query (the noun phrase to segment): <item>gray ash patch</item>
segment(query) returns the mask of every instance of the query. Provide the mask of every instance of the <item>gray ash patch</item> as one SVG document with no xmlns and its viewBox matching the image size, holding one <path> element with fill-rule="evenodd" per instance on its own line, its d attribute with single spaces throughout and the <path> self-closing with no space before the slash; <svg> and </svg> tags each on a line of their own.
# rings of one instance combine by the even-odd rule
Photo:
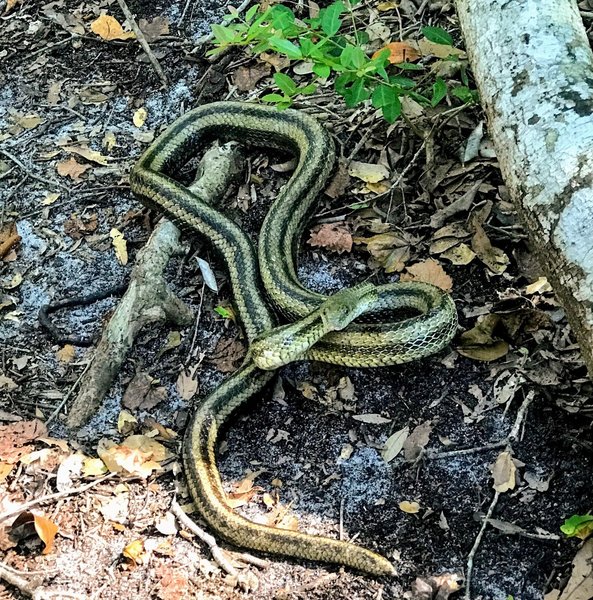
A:
<svg viewBox="0 0 593 600">
<path fill-rule="evenodd" d="M 343 477 L 340 483 L 340 493 L 344 501 L 344 508 L 346 512 L 355 512 L 363 505 L 371 505 L 380 500 L 384 500 L 392 486 L 392 469 L 384 461 L 376 450 L 367 446 L 356 450 L 350 458 L 342 463 L 342 471 Z"/>
</svg>

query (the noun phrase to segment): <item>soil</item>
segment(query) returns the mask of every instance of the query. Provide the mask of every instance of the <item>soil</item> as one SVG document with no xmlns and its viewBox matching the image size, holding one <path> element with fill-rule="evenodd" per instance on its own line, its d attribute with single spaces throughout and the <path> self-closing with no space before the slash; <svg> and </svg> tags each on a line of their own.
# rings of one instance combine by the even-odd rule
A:
<svg viewBox="0 0 593 600">
<path fill-rule="evenodd" d="M 52 549 L 44 554 L 38 537 L 9 543 L 7 530 L 0 535 L 4 564 L 22 571 L 40 571 L 52 597 L 111 598 L 423 598 L 421 584 L 441 575 L 441 599 L 456 592 L 443 581 L 462 583 L 484 516 L 497 500 L 473 559 L 471 598 L 489 600 L 536 600 L 565 583 L 579 540 L 561 535 L 559 527 L 567 517 L 591 511 L 593 462 L 591 385 L 562 312 L 551 292 L 527 289 L 542 274 L 511 208 L 495 159 L 484 154 L 463 165 L 457 156 L 482 117 L 478 108 L 466 108 L 449 120 L 437 121 L 448 107 L 427 112 L 423 127 L 438 121 L 430 162 L 419 149 L 421 141 L 402 120 L 390 128 L 371 107 L 347 110 L 329 88 L 296 107 L 323 113 L 346 158 L 360 141 L 355 160 L 390 165 L 394 178 L 412 163 L 395 192 L 376 199 L 353 178 L 348 191 L 333 201 L 322 199 L 317 224 L 336 214 L 355 236 L 368 237 L 374 219 L 413 237 L 406 266 L 436 258 L 451 278 L 462 331 L 473 329 L 479 316 L 498 315 L 497 329 L 482 347 L 506 345 L 507 351 L 488 363 L 467 356 L 460 336 L 442 353 L 414 363 L 371 371 L 303 362 L 282 369 L 277 385 L 242 409 L 230 420 L 219 451 L 219 467 L 227 492 L 248 488 L 251 497 L 237 511 L 266 524 L 272 514 L 303 531 L 335 537 L 341 535 L 392 559 L 399 573 L 393 580 L 378 580 L 345 569 L 270 556 L 267 568 L 247 567 L 258 580 L 257 590 L 241 591 L 213 559 L 207 547 L 187 532 L 163 533 L 159 528 L 175 494 L 181 504 L 190 504 L 179 462 L 181 436 L 164 442 L 174 457 L 148 478 L 114 476 L 89 489 L 35 507 L 60 527 Z M 190 107 L 226 97 L 252 99 L 270 87 L 269 78 L 251 91 L 238 93 L 233 82 L 238 68 L 255 60 L 235 51 L 209 62 L 201 38 L 225 11 L 216 6 L 184 1 L 127 3 L 137 19 L 165 18 L 170 28 L 150 43 L 170 82 L 166 90 L 135 40 L 103 41 L 89 26 L 104 11 L 123 21 L 117 2 L 83 3 L 65 0 L 44 4 L 23 0 L 0 18 L 0 231 L 15 223 L 20 241 L 0 264 L 0 346 L 1 352 L 0 415 L 6 425 L 47 418 L 70 393 L 92 355 L 92 348 L 65 348 L 38 323 L 39 308 L 52 301 L 103 292 L 125 282 L 156 218 L 131 195 L 126 174 L 154 136 Z M 181 330 L 179 344 L 167 344 L 170 326 L 155 326 L 141 334 L 100 410 L 79 432 L 65 427 L 66 406 L 50 424 L 48 437 L 69 442 L 60 452 L 53 442 L 35 441 L 32 450 L 53 449 L 26 462 L 14 461 L 0 488 L 1 512 L 16 511 L 22 503 L 55 492 L 58 464 L 78 451 L 95 458 L 100 438 L 119 442 L 130 433 L 117 428 L 123 394 L 136 373 L 148 373 L 167 396 L 155 406 L 132 409 L 137 434 L 157 424 L 182 434 L 193 403 L 216 387 L 241 360 L 241 328 L 213 310 L 233 305 L 224 271 L 203 240 L 189 239 L 183 256 L 173 258 L 166 272 L 171 287 L 200 317 L 197 330 Z M 430 216 L 467 192 L 478 181 L 482 182 L 471 206 L 443 222 L 468 224 L 481 213 L 487 238 L 509 258 L 508 268 L 496 276 L 480 259 L 456 266 L 431 250 L 435 229 Z M 328 293 L 370 277 L 375 282 L 398 280 L 399 273 L 386 274 L 360 245 L 341 255 L 303 242 L 298 273 L 306 287 Z M 250 157 L 250 175 L 227 197 L 228 210 L 254 236 L 278 187 L 289 176 L 278 166 L 288 158 L 256 153 Z M 52 315 L 55 326 L 66 334 L 97 338 L 118 300 L 109 298 Z M 410 432 L 429 430 L 428 439 L 386 463 L 381 453 L 389 436 L 407 426 Z M 505 450 L 513 455 L 516 470 L 508 491 L 493 490 L 492 465 Z M 456 17 L 441 4 L 428 2 L 420 13 L 405 17 L 413 25 L 441 20 L 451 29 Z M 193 400 L 184 398 L 176 383 L 183 366 L 198 365 L 199 392 Z M 196 255 L 210 262 L 219 286 L 218 296 L 204 287 Z M 115 252 L 110 234 L 115 227 L 125 235 L 129 259 L 124 266 Z M 60 175 L 59 167 L 71 157 L 88 169 L 77 178 Z M 103 165 L 66 149 L 85 146 L 110 158 Z M 17 589 L 5 583 L 0 598 L 24 597 Z M 145 551 L 131 560 L 129 544 L 139 540 Z M 376 210 L 356 211 L 347 207 L 363 200 Z M 139 127 L 132 120 L 142 106 L 148 115 Z M 517 439 L 504 443 L 516 422 L 520 425 Z M 79 474 L 78 488 L 95 478 Z M 519 384 L 504 387 L 513 376 Z"/>
</svg>

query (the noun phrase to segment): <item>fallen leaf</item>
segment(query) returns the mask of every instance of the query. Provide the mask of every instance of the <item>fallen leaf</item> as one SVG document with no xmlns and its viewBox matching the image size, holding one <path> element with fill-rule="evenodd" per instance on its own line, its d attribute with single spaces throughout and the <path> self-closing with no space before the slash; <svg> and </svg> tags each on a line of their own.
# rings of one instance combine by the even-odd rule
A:
<svg viewBox="0 0 593 600">
<path fill-rule="evenodd" d="M 140 107 L 134 112 L 133 117 L 133 123 L 138 129 L 144 125 L 148 115 L 146 108 Z"/>
<path fill-rule="evenodd" d="M 16 221 L 11 220 L 7 220 L 4 224 L 0 226 L 0 259 L 6 257 L 13 248 L 18 245 L 21 240 L 21 237 L 18 233 Z"/>
<path fill-rule="evenodd" d="M 65 344 L 61 349 L 57 351 L 56 356 L 60 362 L 67 364 L 71 362 L 75 358 L 76 354 L 76 348 L 70 344 Z"/>
<path fill-rule="evenodd" d="M 245 347 L 239 340 L 235 339 L 221 338 L 218 342 L 212 354 L 208 357 L 208 361 L 215 365 L 218 370 L 224 373 L 234 372 L 244 357 L 246 352 Z"/>
<path fill-rule="evenodd" d="M 365 413 L 367 414 L 352 415 L 353 419 L 364 423 L 373 424 L 383 424 L 391 422 L 391 419 L 383 417 L 379 414 L 375 413 Z"/>
<path fill-rule="evenodd" d="M 258 82 L 263 78 L 270 75 L 271 71 L 271 66 L 269 62 L 259 62 L 254 65 L 246 65 L 238 67 L 235 72 L 233 78 L 233 82 L 239 91 L 249 91 L 253 90 Z"/>
<path fill-rule="evenodd" d="M 189 400 L 196 394 L 199 388 L 199 383 L 196 376 L 196 373 L 200 365 L 196 364 L 188 369 L 183 368 L 178 377 L 176 383 L 176 389 L 182 399 Z"/>
<path fill-rule="evenodd" d="M 433 259 L 428 259 L 419 263 L 406 267 L 406 272 L 401 275 L 401 281 L 413 281 L 429 283 L 438 287 L 446 291 L 451 291 L 453 284 L 451 277 L 447 274 L 439 263 Z"/>
<path fill-rule="evenodd" d="M 549 283 L 546 277 L 539 277 L 536 281 L 526 286 L 526 294 L 530 295 L 538 293 L 544 293 L 552 291 L 552 287 Z"/>
<path fill-rule="evenodd" d="M 481 261 L 495 274 L 500 275 L 505 271 L 510 261 L 507 255 L 500 248 L 494 247 L 491 243 L 482 226 L 478 223 L 474 223 L 475 232 L 471 244 L 473 250 Z"/>
<path fill-rule="evenodd" d="M 164 517 L 160 519 L 155 523 L 155 527 L 158 531 L 164 535 L 176 535 L 178 529 L 176 523 L 175 515 L 168 510 Z"/>
<path fill-rule="evenodd" d="M 403 501 L 399 503 L 399 508 L 404 512 L 410 514 L 414 514 L 418 513 L 420 509 L 420 505 L 416 502 Z"/>
<path fill-rule="evenodd" d="M 6 463 L 13 464 L 17 462 L 23 456 L 31 451 L 32 447 L 27 444 L 32 441 L 47 435 L 47 427 L 40 421 L 36 419 L 31 421 L 25 421 L 15 422 L 4 425 L 0 425 L 0 460 Z"/>
<path fill-rule="evenodd" d="M 388 273 L 401 272 L 405 267 L 406 263 L 409 259 L 411 254 L 410 247 L 410 240 L 402 235 L 392 232 L 386 232 L 367 238 L 353 237 L 354 244 L 364 244 L 367 250 L 378 264 Z"/>
<path fill-rule="evenodd" d="M 145 551 L 144 544 L 144 540 L 138 539 L 127 544 L 122 551 L 122 555 L 126 558 L 130 560 L 134 565 L 141 564 L 146 561 L 148 556 Z"/>
<path fill-rule="evenodd" d="M 60 193 L 47 193 L 45 197 L 41 202 L 41 204 L 45 206 L 50 205 L 57 201 L 60 196 Z"/>
<path fill-rule="evenodd" d="M 421 454 L 428 442 L 433 428 L 432 422 L 427 420 L 414 428 L 412 432 L 403 443 L 404 457 L 407 462 L 415 461 Z"/>
<path fill-rule="evenodd" d="M 333 176 L 325 190 L 325 194 L 329 196 L 330 198 L 335 199 L 343 195 L 348 188 L 350 181 L 350 177 L 347 166 L 343 160 L 339 160 Z"/>
<path fill-rule="evenodd" d="M 572 572 L 569 580 L 561 594 L 558 590 L 553 590 L 544 597 L 544 600 L 591 600 L 593 597 L 593 539 L 588 541 L 579 549 L 572 562 Z"/>
<path fill-rule="evenodd" d="M 18 540 L 25 539 L 30 537 L 36 534 L 45 546 L 42 554 L 49 554 L 53 548 L 54 539 L 59 529 L 55 523 L 45 517 L 27 511 L 20 514 L 13 522 L 10 528 L 10 536 Z"/>
<path fill-rule="evenodd" d="M 34 129 L 45 121 L 37 114 L 30 114 L 28 115 L 13 115 L 12 118 L 16 123 L 25 129 Z"/>
<path fill-rule="evenodd" d="M 98 226 L 98 217 L 96 213 L 91 214 L 93 215 L 87 215 L 82 218 L 76 214 L 72 214 L 70 218 L 65 221 L 63 226 L 65 234 L 76 240 L 80 239 L 84 236 L 95 232 Z"/>
<path fill-rule="evenodd" d="M 313 247 L 323 247 L 339 254 L 351 251 L 353 242 L 352 236 L 348 228 L 342 225 L 327 223 L 316 226 L 311 229 L 308 243 Z"/>
<path fill-rule="evenodd" d="M 384 166 L 380 164 L 360 162 L 358 161 L 351 161 L 348 167 L 348 173 L 352 176 L 362 180 L 363 181 L 371 183 L 376 183 L 389 178 L 390 174 L 389 170 Z"/>
<path fill-rule="evenodd" d="M 422 56 L 432 56 L 444 59 L 450 56 L 456 56 L 462 59 L 466 58 L 466 53 L 462 50 L 453 47 L 449 45 L 432 42 L 426 38 L 424 38 L 418 41 L 418 48 Z"/>
<path fill-rule="evenodd" d="M 111 228 L 110 235 L 117 259 L 122 265 L 126 265 L 128 261 L 127 243 L 122 233 L 116 228 Z"/>
<path fill-rule="evenodd" d="M 99 458 L 87 458 L 83 462 L 83 468 L 82 472 L 83 476 L 87 477 L 98 476 L 105 474 L 108 470 L 104 462 Z"/>
<path fill-rule="evenodd" d="M 459 337 L 459 344 L 456 349 L 462 355 L 472 359 L 487 362 L 495 360 L 507 354 L 509 350 L 509 344 L 496 336 L 495 331 L 501 320 L 499 315 L 493 314 L 483 316 L 472 329 L 462 333 Z"/>
<path fill-rule="evenodd" d="M 76 154 L 92 162 L 94 162 L 100 165 L 108 165 L 108 158 L 103 155 L 99 152 L 91 149 L 85 146 L 64 146 L 63 149 L 68 152 Z"/>
<path fill-rule="evenodd" d="M 70 177 L 74 181 L 78 181 L 81 175 L 92 167 L 89 165 L 78 163 L 74 158 L 70 157 L 69 159 L 58 163 L 57 162 L 56 169 L 59 175 L 65 177 Z"/>
<path fill-rule="evenodd" d="M 441 253 L 440 256 L 448 260 L 453 264 L 457 266 L 463 266 L 469 264 L 476 256 L 475 252 L 465 243 L 460 243 Z"/>
<path fill-rule="evenodd" d="M 409 427 L 405 427 L 392 435 L 386 441 L 381 453 L 383 460 L 388 463 L 391 461 L 400 453 L 409 434 Z"/>
<path fill-rule="evenodd" d="M 148 410 L 153 408 L 167 397 L 167 393 L 165 388 L 161 386 L 157 386 L 158 381 L 145 372 L 137 372 L 127 387 L 122 398 L 122 405 L 128 409 L 133 410 L 141 409 Z"/>
<path fill-rule="evenodd" d="M 140 19 L 138 24 L 148 43 L 152 43 L 162 36 L 169 34 L 169 21 L 167 17 L 159 16 L 155 16 L 152 20 Z"/>
<path fill-rule="evenodd" d="M 502 493 L 515 488 L 516 482 L 516 467 L 510 452 L 506 451 L 500 453 L 497 459 L 490 469 L 492 473 L 494 481 L 493 487 L 497 492 Z"/>
<path fill-rule="evenodd" d="M 160 580 L 156 590 L 156 595 L 159 600 L 178 600 L 191 597 L 189 575 L 180 568 L 173 568 L 159 561 L 156 571 L 157 576 Z"/>
<path fill-rule="evenodd" d="M 124 40 L 134 38 L 135 34 L 130 31 L 128 32 L 124 31 L 120 23 L 113 17 L 109 15 L 104 14 L 99 16 L 96 20 L 91 23 L 91 31 L 106 41 L 115 40 Z"/>
<path fill-rule="evenodd" d="M 11 391 L 17 388 L 18 388 L 18 386 L 14 380 L 7 376 L 3 375 L 0 374 L 0 390 Z"/>
<path fill-rule="evenodd" d="M 390 64 L 397 64 L 405 62 L 413 62 L 419 59 L 421 55 L 416 46 L 406 42 L 391 42 L 373 54 L 372 58 L 374 59 L 387 49 L 389 51 L 388 60 Z"/>
<path fill-rule="evenodd" d="M 118 473 L 124 472 L 131 475 L 137 475 L 141 477 L 149 477 L 153 471 L 161 468 L 157 460 L 169 456 L 168 451 L 158 442 L 145 436 L 129 436 L 120 446 L 104 438 L 99 441 L 97 452 L 99 456 L 111 472 Z M 154 457 L 156 451 L 159 458 Z"/>
<path fill-rule="evenodd" d="M 118 416 L 117 423 L 117 428 L 118 432 L 124 435 L 128 435 L 133 432 L 138 422 L 135 416 L 126 410 L 121 410 Z"/>
</svg>

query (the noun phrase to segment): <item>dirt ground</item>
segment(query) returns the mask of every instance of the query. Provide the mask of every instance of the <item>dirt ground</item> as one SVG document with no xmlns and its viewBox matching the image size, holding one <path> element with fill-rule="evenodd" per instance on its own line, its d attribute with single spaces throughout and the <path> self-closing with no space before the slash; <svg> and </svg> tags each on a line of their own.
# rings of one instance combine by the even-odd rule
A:
<svg viewBox="0 0 593 600">
<path fill-rule="evenodd" d="M 47 598 L 346 598 L 353 599 L 462 597 L 469 566 L 472 600 L 537 600 L 566 584 L 580 540 L 563 536 L 559 529 L 566 517 L 591 511 L 593 455 L 591 385 L 562 311 L 529 249 L 485 139 L 478 154 L 463 162 L 459 159 L 483 117 L 478 108 L 436 107 L 388 126 L 370 106 L 347 110 L 329 88 L 296 104 L 321 116 L 336 139 L 342 158 L 387 168 L 386 187 L 378 191 L 353 174 L 344 192 L 321 200 L 313 225 L 331 224 L 360 242 L 341 254 L 303 241 L 299 264 L 300 279 L 311 289 L 330 293 L 368 278 L 377 283 L 415 275 L 450 286 L 460 315 L 459 335 L 441 354 L 411 364 L 369 371 L 302 362 L 282 369 L 277 385 L 232 417 L 218 453 L 221 476 L 239 511 L 256 521 L 334 537 L 341 535 L 390 558 L 399 572 L 394 580 L 378 580 L 344 569 L 269 556 L 266 567 L 246 566 L 255 589 L 243 592 L 216 562 L 207 546 L 173 520 L 170 508 L 174 496 L 183 507 L 190 503 L 179 462 L 181 437 L 192 406 L 237 367 L 245 350 L 240 327 L 214 309 L 233 305 L 225 273 L 205 242 L 187 239 L 182 256 L 173 257 L 165 274 L 171 287 L 199 317 L 191 328 L 157 325 L 142 332 L 98 413 L 80 431 L 67 430 L 66 414 L 94 349 L 63 343 L 39 324 L 39 308 L 53 301 L 102 293 L 126 282 L 138 252 L 146 242 L 156 218 L 132 196 L 126 178 L 131 167 L 156 134 L 186 110 L 201 103 L 228 98 L 253 100 L 271 87 L 269 76 L 243 92 L 238 72 L 256 61 L 237 50 L 215 61 L 205 60 L 202 38 L 225 11 L 193 0 L 127 4 L 143 27 L 170 83 L 166 89 L 134 39 L 104 41 L 90 27 L 102 12 L 124 21 L 117 2 L 1 2 L 0 56 L 0 243 L 18 235 L 0 260 L 0 480 L 2 565 L 41 583 Z M 227 210 L 255 236 L 275 191 L 287 179 L 286 157 L 252 153 L 249 174 L 229 193 Z M 158 441 L 168 456 L 141 455 L 161 462 L 144 477 L 134 467 L 104 479 L 102 464 L 90 460 L 107 441 L 119 452 L 131 434 Z M 62 335 L 96 338 L 119 300 L 112 297 L 50 315 Z M 401 3 L 407 35 L 418 38 L 421 25 L 439 23 L 459 39 L 454 12 L 446 2 Z M 205 286 L 196 256 L 211 264 L 220 293 Z M 29 593 L 3 582 L 0 598 L 21 598 Z M 398 431 L 405 446 L 393 459 L 385 456 Z M 25 515 L 25 525 L 14 526 L 13 517 L 29 510 L 48 522 Z M 124 236 L 128 260 L 114 241 L 114 229 Z M 362 240 L 384 234 L 379 251 Z M 402 264 L 386 274 L 386 259 Z M 430 132 L 423 144 L 416 132 Z"/>
</svg>

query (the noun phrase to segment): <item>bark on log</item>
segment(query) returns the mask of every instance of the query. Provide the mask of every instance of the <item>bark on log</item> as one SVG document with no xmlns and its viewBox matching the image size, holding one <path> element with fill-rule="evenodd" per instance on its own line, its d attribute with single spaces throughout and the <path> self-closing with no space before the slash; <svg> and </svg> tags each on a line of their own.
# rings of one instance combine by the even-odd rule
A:
<svg viewBox="0 0 593 600">
<path fill-rule="evenodd" d="M 489 128 L 504 178 L 532 245 L 566 313 L 579 344 L 590 375 L 593 376 L 593 56 L 575 0 L 455 0 L 469 58 L 489 123 Z"/>
</svg>

